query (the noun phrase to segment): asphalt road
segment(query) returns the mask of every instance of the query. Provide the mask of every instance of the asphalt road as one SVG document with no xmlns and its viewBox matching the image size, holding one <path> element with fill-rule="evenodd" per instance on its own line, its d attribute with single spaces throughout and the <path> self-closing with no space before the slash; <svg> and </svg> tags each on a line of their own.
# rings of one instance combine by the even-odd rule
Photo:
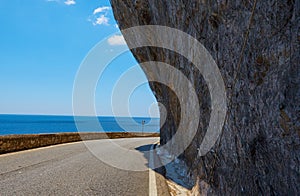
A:
<svg viewBox="0 0 300 196">
<path fill-rule="evenodd" d="M 116 139 L 112 142 L 109 140 L 103 140 L 87 141 L 86 144 L 82 142 L 71 143 L 7 154 L 0 155 L 0 195 L 105 195 L 136 195 L 140 196 L 145 195 L 149 195 L 149 179 L 148 160 L 143 151 L 149 149 L 152 144 L 158 141 L 158 138 L 132 138 L 128 139 Z M 131 171 L 135 169 L 141 171 Z M 123 147 L 118 149 L 117 147 Z"/>
</svg>

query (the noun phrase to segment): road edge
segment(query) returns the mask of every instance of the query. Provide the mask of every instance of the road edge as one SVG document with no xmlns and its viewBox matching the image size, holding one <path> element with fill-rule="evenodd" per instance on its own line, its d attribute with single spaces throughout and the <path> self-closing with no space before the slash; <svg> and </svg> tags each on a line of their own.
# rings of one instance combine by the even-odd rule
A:
<svg viewBox="0 0 300 196">
<path fill-rule="evenodd" d="M 162 166 L 158 168 L 155 167 L 155 165 L 162 165 L 159 157 L 155 152 L 154 150 L 158 144 L 153 144 L 151 147 L 151 149 L 153 153 L 150 153 L 149 158 L 149 195 L 152 196 L 171 196 L 170 192 L 169 187 L 167 184 L 167 182 L 165 176 L 164 177 L 165 168 L 166 167 Z M 157 162 L 160 164 L 155 164 L 156 161 Z M 154 169 L 151 168 L 155 168 Z M 155 185 L 154 183 L 155 181 Z"/>
<path fill-rule="evenodd" d="M 152 169 L 154 165 L 154 157 L 153 155 L 154 151 L 153 151 L 156 144 L 153 144 L 151 147 L 149 157 L 149 196 L 157 196 L 157 189 L 156 182 L 156 178 L 155 174 L 156 172 Z M 151 152 L 152 150 L 152 154 Z"/>
</svg>

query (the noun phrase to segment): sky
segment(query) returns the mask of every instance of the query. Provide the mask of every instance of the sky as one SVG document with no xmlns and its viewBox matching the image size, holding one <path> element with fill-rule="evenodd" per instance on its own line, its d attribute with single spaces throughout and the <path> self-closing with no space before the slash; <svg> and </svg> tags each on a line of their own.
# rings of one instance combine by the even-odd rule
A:
<svg viewBox="0 0 300 196">
<path fill-rule="evenodd" d="M 1 26 L 0 47 L 0 114 L 36 114 L 73 115 L 72 100 L 74 82 L 79 71 L 81 64 L 89 53 L 99 42 L 107 44 L 111 52 L 121 47 L 127 47 L 114 19 L 109 0 L 1 0 L 0 5 L 0 22 Z M 121 90 L 115 93 L 114 89 L 122 75 L 131 70 L 135 70 L 135 77 L 121 83 L 126 86 L 126 82 L 138 82 L 147 79 L 130 52 L 126 52 L 113 59 L 99 78 L 95 92 L 95 106 L 97 115 L 102 116 L 145 116 L 159 117 L 156 101 L 147 83 L 141 85 L 128 97 L 124 97 Z M 117 97 L 112 104 L 112 95 Z M 101 64 L 101 58 L 98 63 Z M 127 107 L 128 102 L 129 114 Z"/>
</svg>

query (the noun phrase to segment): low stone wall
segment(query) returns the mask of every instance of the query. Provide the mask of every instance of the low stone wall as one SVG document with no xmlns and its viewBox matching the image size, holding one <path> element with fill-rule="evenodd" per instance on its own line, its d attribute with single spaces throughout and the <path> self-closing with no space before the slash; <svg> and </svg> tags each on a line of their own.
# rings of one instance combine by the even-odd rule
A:
<svg viewBox="0 0 300 196">
<path fill-rule="evenodd" d="M 41 147 L 52 145 L 85 140 L 108 139 L 122 138 L 143 137 L 159 137 L 159 133 L 134 133 L 122 132 L 114 133 L 68 133 L 46 134 L 42 134 L 20 135 L 14 135 L 0 136 L 0 154 L 17 151 L 24 150 Z"/>
</svg>

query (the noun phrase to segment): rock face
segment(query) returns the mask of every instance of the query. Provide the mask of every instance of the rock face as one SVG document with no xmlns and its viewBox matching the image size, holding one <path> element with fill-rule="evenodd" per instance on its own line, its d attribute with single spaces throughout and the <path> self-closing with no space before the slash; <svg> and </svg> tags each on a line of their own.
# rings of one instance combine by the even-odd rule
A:
<svg viewBox="0 0 300 196">
<path fill-rule="evenodd" d="M 194 84 L 200 104 L 200 121 L 197 134 L 193 141 L 180 157 L 188 165 L 190 174 L 194 176 L 200 193 L 204 193 L 221 195 L 238 194 L 295 195 L 300 193 L 300 124 L 299 120 L 300 108 L 300 21 L 300 1 L 294 0 L 281 0 L 253 1 L 239 0 L 233 1 L 221 0 L 217 1 L 197 0 L 111 0 L 115 17 L 121 29 L 142 25 L 162 25 L 179 29 L 187 33 L 195 38 L 206 47 L 218 65 L 225 83 L 226 89 L 228 108 L 227 118 L 224 125 L 222 135 L 211 151 L 204 156 L 197 156 L 197 151 L 207 129 L 211 111 L 211 102 L 207 85 L 201 75 L 188 60 L 178 54 L 166 49 L 151 47 L 144 47 L 132 49 L 133 54 L 139 62 L 154 61 L 160 61 L 170 64 L 183 73 Z M 180 121 L 180 110 L 179 101 L 175 94 L 168 87 L 158 83 L 149 83 L 158 101 L 166 107 L 167 119 L 161 129 L 161 144 L 165 143 L 174 135 Z M 189 120 L 195 120 L 190 115 Z M 146 75 L 152 74 L 146 71 Z M 125 40 L 130 39 L 125 36 Z"/>
</svg>

